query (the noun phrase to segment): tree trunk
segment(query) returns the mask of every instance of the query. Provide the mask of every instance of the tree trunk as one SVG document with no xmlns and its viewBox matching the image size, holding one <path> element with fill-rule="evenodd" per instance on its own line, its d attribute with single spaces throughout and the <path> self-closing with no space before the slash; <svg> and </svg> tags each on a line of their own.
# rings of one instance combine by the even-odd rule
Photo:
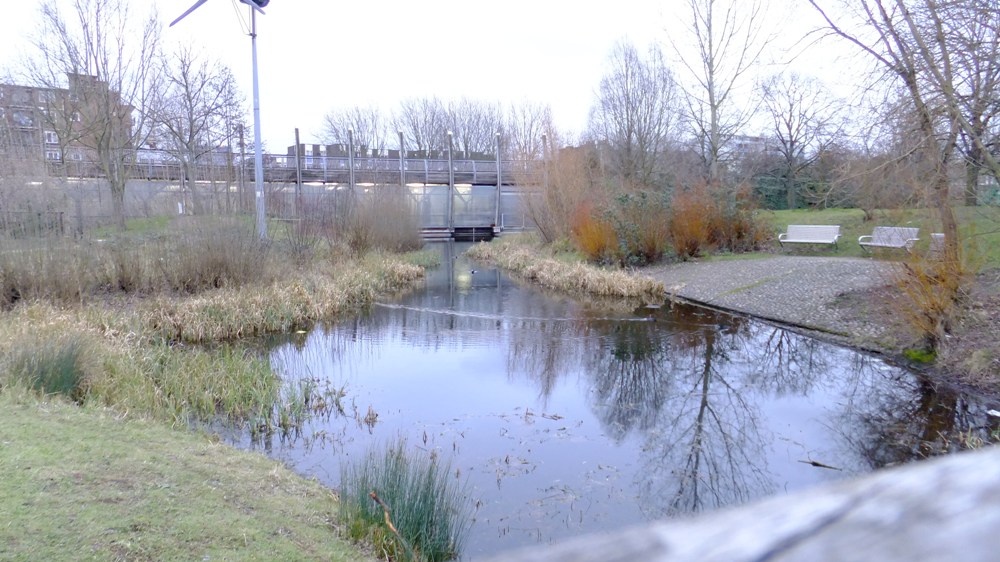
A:
<svg viewBox="0 0 1000 562">
<path fill-rule="evenodd" d="M 793 177 L 785 176 L 784 181 L 786 187 L 787 201 L 787 207 L 789 210 L 793 210 L 797 208 L 797 183 Z"/>
<path fill-rule="evenodd" d="M 965 206 L 974 206 L 978 205 L 978 184 L 982 169 L 982 165 L 975 159 L 974 155 L 970 154 L 970 158 L 965 165 L 966 176 L 965 181 L 964 200 Z"/>
</svg>

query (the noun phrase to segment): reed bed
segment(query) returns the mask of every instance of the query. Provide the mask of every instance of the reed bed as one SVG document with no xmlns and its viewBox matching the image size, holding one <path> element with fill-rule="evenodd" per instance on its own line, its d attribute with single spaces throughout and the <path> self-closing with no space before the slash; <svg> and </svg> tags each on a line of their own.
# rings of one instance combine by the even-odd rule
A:
<svg viewBox="0 0 1000 562">
<path fill-rule="evenodd" d="M 441 462 L 433 452 L 429 455 L 408 451 L 405 440 L 400 440 L 381 449 L 373 447 L 356 464 L 344 463 L 341 470 L 341 519 L 350 538 L 369 542 L 389 560 L 437 562 L 458 558 L 470 523 L 472 506 L 468 500 L 468 487 L 452 475 L 450 464 Z"/>
<path fill-rule="evenodd" d="M 300 272 L 292 279 L 277 281 L 265 286 L 247 286 L 209 291 L 187 297 L 160 296 L 136 302 L 126 310 L 110 310 L 104 306 L 88 307 L 88 313 L 95 323 L 117 333 L 140 333 L 158 340 L 173 342 L 198 343 L 229 341 L 271 333 L 291 331 L 371 304 L 378 295 L 401 291 L 423 277 L 425 269 L 388 255 L 378 255 L 359 260 L 348 260 L 325 271 Z"/>
<path fill-rule="evenodd" d="M 611 270 L 591 266 L 581 262 L 568 263 L 549 257 L 544 257 L 544 250 L 510 239 L 502 239 L 494 242 L 476 244 L 467 251 L 467 255 L 473 259 L 494 264 L 520 277 L 552 289 L 573 293 L 638 300 L 645 304 L 659 304 L 666 300 L 666 291 L 663 284 L 647 277 L 637 276 L 621 270 Z"/>
<path fill-rule="evenodd" d="M 422 278 L 427 255 L 402 256 L 376 251 L 357 258 L 331 248 L 314 254 L 310 261 L 293 263 L 286 254 L 259 240 L 240 222 L 191 223 L 175 237 L 164 233 L 100 241 L 46 240 L 39 246 L 0 254 L 0 276 L 6 309 L 0 318 L 0 389 L 16 388 L 41 394 L 61 394 L 79 403 L 92 402 L 135 416 L 162 419 L 175 423 L 216 420 L 248 427 L 255 433 L 294 432 L 317 405 L 325 403 L 323 389 L 297 381 L 283 381 L 259 353 L 248 351 L 238 340 L 263 334 L 290 331 L 364 307 L 381 295 L 403 290 Z"/>
</svg>

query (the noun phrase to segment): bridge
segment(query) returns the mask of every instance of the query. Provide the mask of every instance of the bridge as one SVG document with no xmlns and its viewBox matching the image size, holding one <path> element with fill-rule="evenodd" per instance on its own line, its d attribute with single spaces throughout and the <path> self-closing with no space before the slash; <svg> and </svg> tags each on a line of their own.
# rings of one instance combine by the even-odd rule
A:
<svg viewBox="0 0 1000 562">
<path fill-rule="evenodd" d="M 369 196 L 393 187 L 405 186 L 426 238 L 467 237 L 477 239 L 491 236 L 504 230 L 518 230 L 534 227 L 522 206 L 523 192 L 540 189 L 544 176 L 542 163 L 537 161 L 476 159 L 422 158 L 390 156 L 301 156 L 296 168 L 296 156 L 263 154 L 263 175 L 266 186 L 268 214 L 275 217 L 287 218 L 311 207 L 318 212 L 333 207 L 348 197 Z M 192 168 L 198 189 L 193 189 L 180 162 L 139 150 L 129 172 L 135 186 L 129 189 L 130 194 L 141 192 L 141 204 L 148 207 L 153 198 L 173 200 L 167 207 L 185 209 L 196 192 L 201 192 L 199 198 L 209 205 L 223 193 L 233 192 L 253 196 L 254 160 L 208 155 Z M 66 161 L 64 167 L 50 166 L 50 173 L 54 176 L 100 179 L 102 175 L 96 162 Z"/>
<path fill-rule="evenodd" d="M 472 159 L 449 159 L 445 157 L 405 158 L 378 156 L 351 157 L 345 156 L 303 156 L 297 169 L 295 156 L 267 154 L 262 156 L 264 181 L 268 183 L 297 183 L 300 173 L 302 182 L 345 184 L 409 184 L 446 185 L 450 183 L 476 185 L 537 185 L 541 183 L 542 165 L 541 161 L 506 159 L 499 160 L 486 158 Z M 193 167 L 195 179 L 199 181 L 236 181 L 241 177 L 254 178 L 254 160 L 249 154 L 246 158 L 226 153 L 204 155 Z M 137 150 L 134 161 L 130 166 L 130 177 L 155 181 L 182 181 L 185 173 L 180 162 L 160 151 Z M 49 162 L 49 172 L 54 176 L 67 175 L 71 177 L 102 177 L 98 162 L 86 160 L 67 160 L 63 162 Z"/>
</svg>

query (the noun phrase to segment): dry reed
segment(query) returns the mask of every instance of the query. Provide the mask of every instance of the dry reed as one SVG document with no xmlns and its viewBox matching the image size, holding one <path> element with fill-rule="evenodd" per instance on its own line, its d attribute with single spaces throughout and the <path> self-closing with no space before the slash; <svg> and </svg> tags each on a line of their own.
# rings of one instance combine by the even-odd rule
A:
<svg viewBox="0 0 1000 562">
<path fill-rule="evenodd" d="M 549 257 L 541 257 L 541 248 L 529 247 L 504 239 L 490 243 L 476 244 L 467 251 L 470 258 L 492 263 L 521 277 L 546 287 L 572 293 L 596 295 L 606 297 L 616 297 L 639 300 L 646 304 L 660 304 L 666 299 L 666 291 L 663 284 L 647 277 L 634 275 L 622 270 L 607 270 L 581 263 L 565 263 Z"/>
</svg>

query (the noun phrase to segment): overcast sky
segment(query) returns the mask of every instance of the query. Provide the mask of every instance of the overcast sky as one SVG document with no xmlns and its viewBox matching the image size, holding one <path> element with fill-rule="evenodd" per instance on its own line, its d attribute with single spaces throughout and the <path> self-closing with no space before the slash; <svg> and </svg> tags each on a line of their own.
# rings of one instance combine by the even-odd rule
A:
<svg viewBox="0 0 1000 562">
<path fill-rule="evenodd" d="M 266 146 L 273 152 L 293 143 L 294 128 L 299 127 L 303 142 L 319 142 L 323 115 L 333 109 L 372 104 L 391 110 L 404 98 L 436 95 L 444 99 L 468 98 L 485 101 L 549 103 L 558 128 L 572 136 L 582 132 L 609 54 L 615 43 L 625 38 L 641 48 L 658 41 L 668 56 L 673 57 L 669 36 L 684 38 L 686 0 L 618 0 L 614 2 L 584 2 L 564 0 L 508 0 L 502 3 L 461 0 L 376 0 L 337 2 L 273 0 L 257 20 L 262 131 Z M 249 103 L 252 99 L 251 58 L 247 8 L 233 0 L 211 0 L 162 35 L 167 49 L 180 42 L 202 45 L 234 70 Z M 0 68 L 11 68 L 27 47 L 26 38 L 39 22 L 37 2 L 6 2 L 0 24 Z M 772 0 L 772 21 L 780 25 L 776 47 L 784 50 L 819 21 L 801 0 Z M 801 71 L 822 74 L 837 64 L 827 49 L 814 49 L 795 66 Z M 183 13 L 195 0 L 152 0 L 164 25 Z M 132 0 L 140 7 L 151 0 Z"/>
</svg>

